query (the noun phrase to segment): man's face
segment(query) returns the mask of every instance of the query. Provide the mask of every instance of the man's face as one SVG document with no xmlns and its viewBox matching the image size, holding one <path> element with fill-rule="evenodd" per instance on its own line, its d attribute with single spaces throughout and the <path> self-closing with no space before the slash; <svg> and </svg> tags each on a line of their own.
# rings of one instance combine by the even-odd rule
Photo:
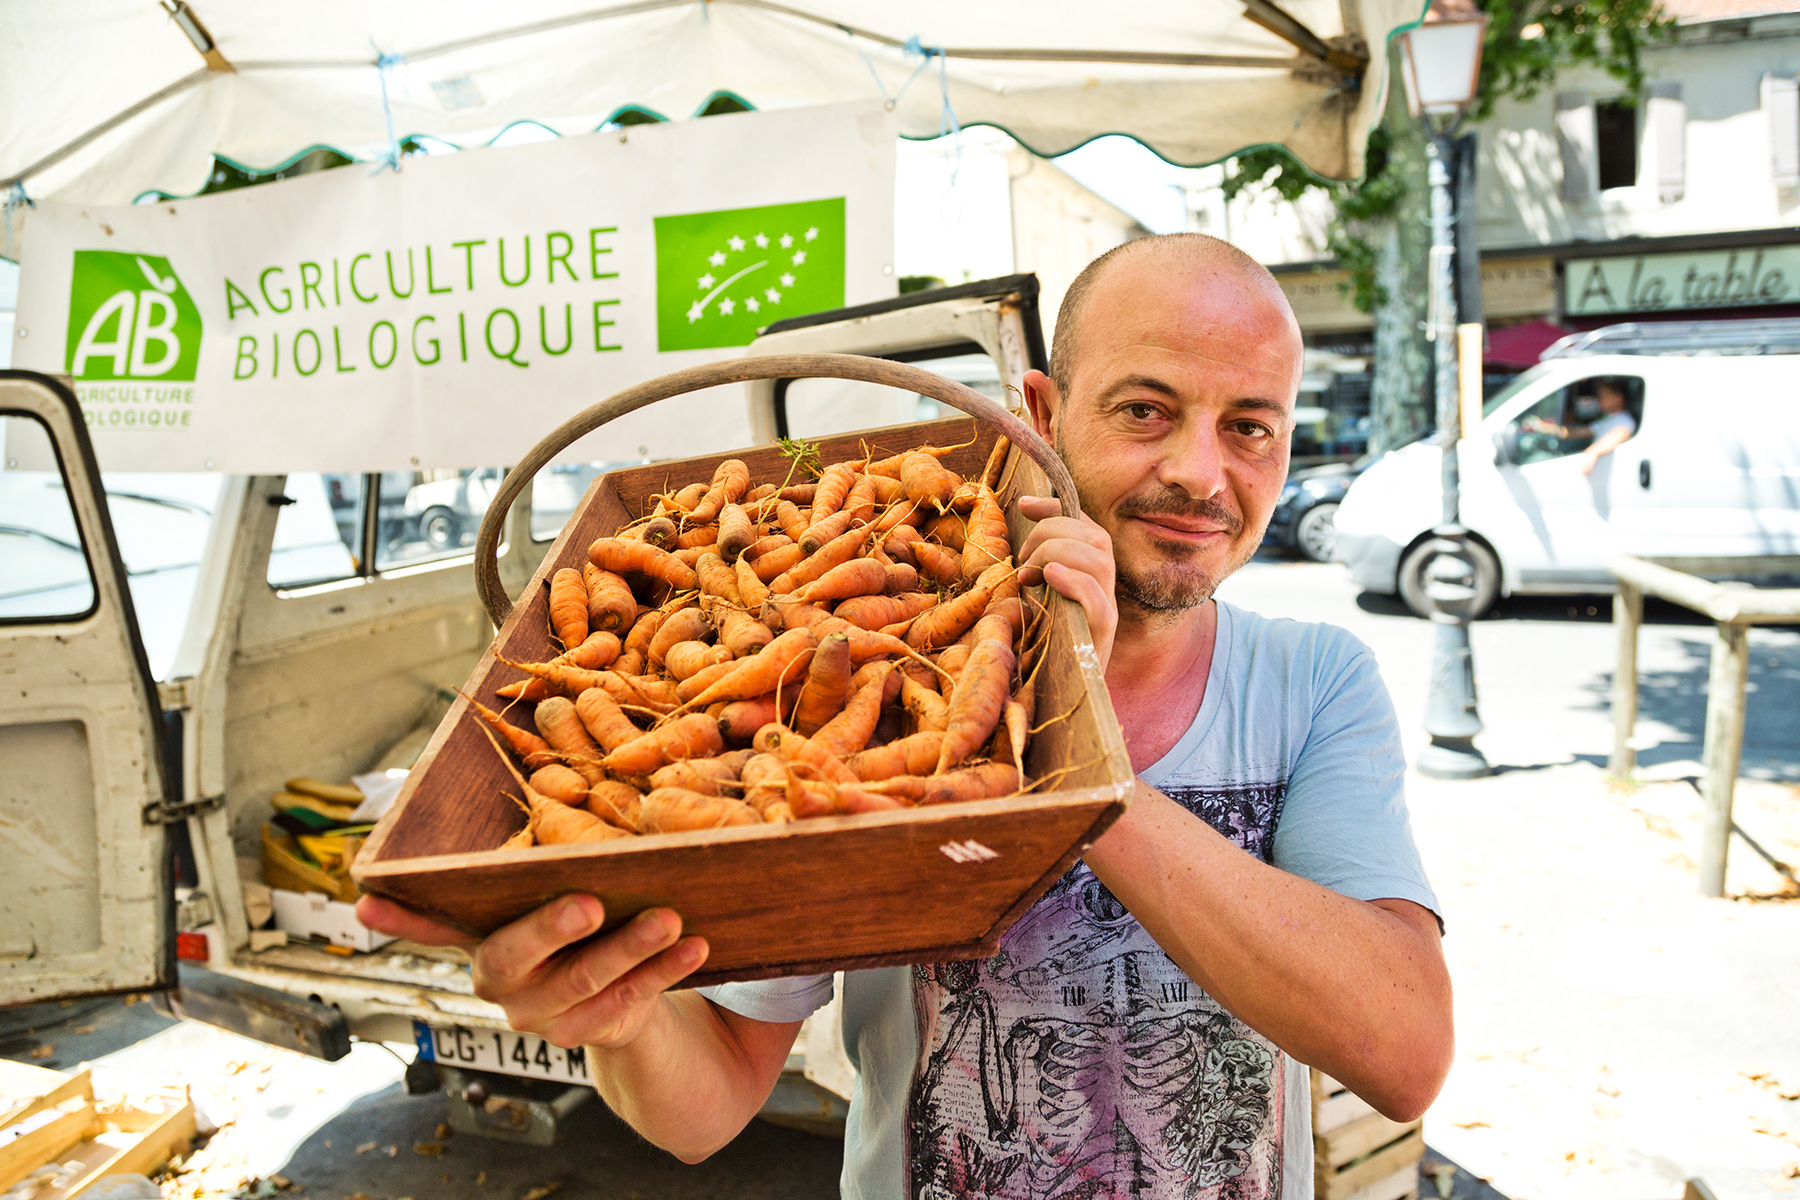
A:
<svg viewBox="0 0 1800 1200">
<path fill-rule="evenodd" d="M 1623 391 L 1608 385 L 1601 385 L 1596 388 L 1598 402 L 1603 412 L 1611 414 L 1623 411 L 1625 407 L 1625 397 Z"/>
<path fill-rule="evenodd" d="M 1294 404 L 1302 365 L 1301 341 L 1286 309 L 1264 283 L 1226 266 L 1201 272 L 1148 256 L 1117 259 L 1090 290 L 1067 397 L 1037 376 L 1039 424 L 1070 468 L 1084 512 L 1107 531 L 1113 543 L 1120 600 L 1150 611 L 1174 611 L 1202 604 L 1224 578 L 1254 555 L 1286 476 Z"/>
</svg>

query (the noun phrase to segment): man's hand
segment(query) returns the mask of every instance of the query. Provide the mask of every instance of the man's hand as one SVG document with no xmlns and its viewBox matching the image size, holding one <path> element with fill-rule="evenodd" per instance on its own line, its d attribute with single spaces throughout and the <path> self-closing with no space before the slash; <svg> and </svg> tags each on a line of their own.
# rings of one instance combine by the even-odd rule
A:
<svg viewBox="0 0 1800 1200">
<path fill-rule="evenodd" d="M 1114 559 L 1109 534 L 1087 516 L 1072 518 L 1062 516 L 1062 503 L 1050 497 L 1020 496 L 1017 502 L 1021 515 L 1038 522 L 1019 551 L 1020 582 L 1029 586 L 1043 581 L 1060 594 L 1082 605 L 1103 674 L 1108 664 L 1118 622 Z"/>
<path fill-rule="evenodd" d="M 372 929 L 430 945 L 458 945 L 472 950 L 474 993 L 503 1008 L 513 1029 L 536 1034 L 557 1045 L 618 1049 L 639 1036 L 668 989 L 700 966 L 709 951 L 703 938 L 680 936 L 681 918 L 669 909 L 648 909 L 621 928 L 578 947 L 601 927 L 605 911 L 597 898 L 580 894 L 560 897 L 480 941 L 423 917 L 385 899 L 365 895 L 357 902 L 357 918 Z"/>
</svg>

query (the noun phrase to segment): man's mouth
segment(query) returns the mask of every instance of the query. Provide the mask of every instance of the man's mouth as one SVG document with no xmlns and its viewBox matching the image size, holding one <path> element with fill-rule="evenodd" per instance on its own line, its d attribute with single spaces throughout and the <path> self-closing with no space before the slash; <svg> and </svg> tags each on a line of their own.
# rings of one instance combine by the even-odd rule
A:
<svg viewBox="0 0 1800 1200">
<path fill-rule="evenodd" d="M 1213 521 L 1197 518 L 1182 517 L 1170 514 L 1145 514 L 1130 518 L 1148 525 L 1150 535 L 1164 540 L 1201 546 L 1217 538 L 1230 536 L 1232 531 Z"/>
</svg>

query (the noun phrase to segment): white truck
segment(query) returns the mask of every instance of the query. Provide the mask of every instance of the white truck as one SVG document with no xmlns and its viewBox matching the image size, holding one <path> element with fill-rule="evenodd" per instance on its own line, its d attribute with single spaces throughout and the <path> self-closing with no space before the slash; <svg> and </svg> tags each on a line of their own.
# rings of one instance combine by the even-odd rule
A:
<svg viewBox="0 0 1800 1200">
<path fill-rule="evenodd" d="M 326 1060 L 347 1054 L 352 1038 L 418 1044 L 409 1089 L 449 1088 L 453 1123 L 466 1130 L 541 1142 L 554 1138 L 556 1117 L 589 1094 L 583 1053 L 510 1031 L 500 1010 L 474 996 L 464 955 L 399 942 L 349 957 L 304 940 L 253 950 L 243 884 L 261 878 L 260 838 L 273 795 L 294 775 L 340 782 L 378 765 L 408 765 L 492 635 L 461 538 L 434 540 L 428 530 L 394 531 L 395 502 L 420 485 L 383 476 L 227 476 L 218 483 L 185 623 L 155 678 L 132 598 L 150 584 L 128 577 L 106 492 L 75 398 L 64 381 L 21 371 L 0 374 L 0 760 L 0 1005 L 120 992 L 156 991 L 171 1010 Z M 850 351 L 922 363 L 999 397 L 1046 358 L 1036 310 L 1037 280 L 1027 274 L 928 292 L 772 325 L 748 352 Z M 806 379 L 750 385 L 753 424 L 761 438 L 799 437 L 938 417 L 933 401 L 870 386 Z M 763 1115 L 813 1130 L 841 1129 L 850 1076 L 830 1016 L 809 1028 Z M 548 468 L 509 513 L 498 569 L 509 590 L 522 588 L 595 468 Z M 208 928 L 209 963 L 176 963 L 177 929 Z M 527 1076 L 565 1086 L 512 1094 L 501 1076 Z M 454 472 L 478 487 L 498 472 Z M 170 507 L 161 521 L 200 519 Z M 556 510 L 534 515 L 534 496 Z"/>
</svg>

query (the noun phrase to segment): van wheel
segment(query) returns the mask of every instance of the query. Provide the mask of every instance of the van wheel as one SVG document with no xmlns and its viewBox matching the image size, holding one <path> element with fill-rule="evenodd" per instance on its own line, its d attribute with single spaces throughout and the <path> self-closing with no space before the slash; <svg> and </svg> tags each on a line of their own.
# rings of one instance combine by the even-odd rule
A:
<svg viewBox="0 0 1800 1200">
<path fill-rule="evenodd" d="M 1403 560 L 1398 573 L 1398 589 L 1406 605 L 1417 617 L 1428 618 L 1438 609 L 1474 620 L 1486 614 L 1498 597 L 1500 578 L 1499 564 L 1491 551 L 1480 542 L 1470 538 L 1461 542 L 1466 559 L 1443 552 L 1448 545 L 1441 539 L 1429 538 L 1410 551 Z"/>
<path fill-rule="evenodd" d="M 435 506 L 426 510 L 420 520 L 420 530 L 425 541 L 435 549 L 441 550 L 458 547 L 460 540 L 460 521 L 454 512 L 441 506 Z"/>
<path fill-rule="evenodd" d="M 1334 517 L 1339 504 L 1327 502 L 1315 505 L 1307 510 L 1296 525 L 1295 542 L 1303 556 L 1314 562 L 1328 562 L 1332 560 L 1335 543 Z"/>
</svg>

